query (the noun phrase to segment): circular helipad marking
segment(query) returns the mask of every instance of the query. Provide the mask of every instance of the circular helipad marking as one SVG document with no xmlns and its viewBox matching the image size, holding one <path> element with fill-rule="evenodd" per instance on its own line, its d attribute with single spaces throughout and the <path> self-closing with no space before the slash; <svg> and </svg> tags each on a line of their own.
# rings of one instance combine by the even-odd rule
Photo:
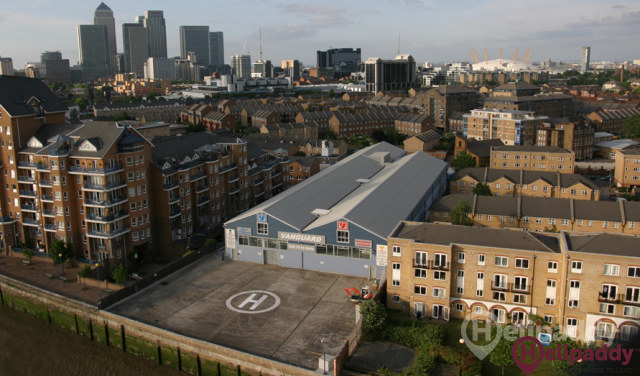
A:
<svg viewBox="0 0 640 376">
<path fill-rule="evenodd" d="M 280 297 L 271 292 L 260 290 L 252 290 L 250 291 L 246 291 L 235 294 L 226 300 L 226 305 L 228 309 L 236 312 L 250 314 L 255 314 L 267 312 L 276 309 L 280 304 Z M 242 300 L 238 299 L 235 304 L 231 304 L 235 299 L 244 295 L 248 296 Z M 268 307 L 260 309 L 259 308 L 266 306 L 271 300 L 275 301 Z M 273 299 L 269 299 L 270 296 Z"/>
</svg>

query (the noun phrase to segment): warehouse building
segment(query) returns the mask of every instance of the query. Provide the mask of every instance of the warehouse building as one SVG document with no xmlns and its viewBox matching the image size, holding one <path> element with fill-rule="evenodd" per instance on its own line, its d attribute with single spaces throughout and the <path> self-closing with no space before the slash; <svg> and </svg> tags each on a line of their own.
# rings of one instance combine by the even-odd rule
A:
<svg viewBox="0 0 640 376">
<path fill-rule="evenodd" d="M 442 195 L 446 186 L 446 163 L 421 152 L 408 155 L 404 150 L 383 142 L 361 150 L 288 190 L 225 223 L 226 257 L 236 260 L 376 278 L 384 278 L 385 274 L 387 237 L 401 220 L 426 220 L 429 206 Z"/>
</svg>

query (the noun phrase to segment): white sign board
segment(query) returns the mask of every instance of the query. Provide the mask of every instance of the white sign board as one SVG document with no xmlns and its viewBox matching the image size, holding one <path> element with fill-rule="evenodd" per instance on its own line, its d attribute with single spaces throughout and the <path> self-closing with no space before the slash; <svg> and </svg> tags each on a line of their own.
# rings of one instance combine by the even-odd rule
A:
<svg viewBox="0 0 640 376">
<path fill-rule="evenodd" d="M 233 229 L 225 229 L 225 241 L 226 247 L 233 248 L 237 247 L 236 246 L 235 230 Z"/>
<path fill-rule="evenodd" d="M 281 232 L 281 230 L 278 234 L 278 239 L 281 240 L 303 242 L 308 243 L 321 244 L 325 244 L 325 237 L 322 235 L 307 234 L 299 233 Z"/>
<path fill-rule="evenodd" d="M 287 245 L 287 249 L 290 250 L 295 250 L 309 252 L 315 252 L 315 246 L 309 245 L 292 243 L 288 243 Z"/>
<path fill-rule="evenodd" d="M 387 253 L 388 247 L 385 245 L 377 245 L 376 254 L 376 265 L 379 266 L 387 266 Z"/>
</svg>

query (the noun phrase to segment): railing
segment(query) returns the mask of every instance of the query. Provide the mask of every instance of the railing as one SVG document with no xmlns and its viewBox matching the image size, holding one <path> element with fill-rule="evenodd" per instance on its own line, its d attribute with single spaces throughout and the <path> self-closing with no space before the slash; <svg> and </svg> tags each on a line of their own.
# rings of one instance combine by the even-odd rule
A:
<svg viewBox="0 0 640 376">
<path fill-rule="evenodd" d="M 170 212 L 169 217 L 170 218 L 174 218 L 178 216 L 180 216 L 181 212 L 179 209 L 178 210 L 174 210 Z"/>
<path fill-rule="evenodd" d="M 51 180 L 47 179 L 40 179 L 39 183 L 40 183 L 41 186 L 50 186 L 48 187 L 52 186 Z"/>
<path fill-rule="evenodd" d="M 110 183 L 106 185 L 100 185 L 86 184 L 88 183 L 83 184 L 83 188 L 87 190 L 100 190 L 104 191 L 114 189 L 121 187 L 126 186 L 127 183 L 124 181 L 120 181 L 116 182 Z"/>
<path fill-rule="evenodd" d="M 264 194 L 266 192 L 263 190 L 259 191 L 258 190 L 255 194 L 255 197 L 258 197 Z"/>
<path fill-rule="evenodd" d="M 256 186 L 262 184 L 264 181 L 265 180 L 261 179 L 256 181 L 251 185 Z"/>
<path fill-rule="evenodd" d="M 197 181 L 206 178 L 207 174 L 205 173 L 200 173 L 202 174 L 192 175 L 191 177 L 191 181 Z"/>
<path fill-rule="evenodd" d="M 199 193 L 203 192 L 209 189 L 209 186 L 205 184 L 203 184 L 197 187 L 196 188 L 196 192 Z"/>
<path fill-rule="evenodd" d="M 120 235 L 130 231 L 130 228 L 124 227 L 110 231 L 106 231 L 90 230 L 87 232 L 87 236 L 95 237 L 108 238 L 112 238 Z"/>
<path fill-rule="evenodd" d="M 231 195 L 235 194 L 239 192 L 239 188 L 235 187 L 236 188 L 230 188 L 229 194 Z"/>
<path fill-rule="evenodd" d="M 35 205 L 22 204 L 21 207 L 22 210 L 29 211 L 37 211 L 39 210 L 37 206 Z"/>
<path fill-rule="evenodd" d="M 25 161 L 18 161 L 18 167 L 31 168 L 41 170 L 49 170 L 49 166 L 47 164 L 37 163 Z"/>
<path fill-rule="evenodd" d="M 35 226 L 39 226 L 40 224 L 41 223 L 37 220 L 29 218 L 23 218 L 22 221 L 23 224 L 26 225 Z"/>
<path fill-rule="evenodd" d="M 437 264 L 436 265 L 435 260 L 426 260 L 426 262 L 417 262 L 417 260 L 413 259 L 413 267 L 416 268 L 432 269 L 439 270 L 449 270 L 449 262 L 441 262 Z"/>
<path fill-rule="evenodd" d="M 528 294 L 530 293 L 530 285 L 526 284 L 526 285 L 521 284 L 509 283 L 505 283 L 497 285 L 494 283 L 491 284 L 491 289 L 495 291 L 503 291 L 507 292 L 510 291 L 515 293 Z"/>
<path fill-rule="evenodd" d="M 42 194 L 41 196 L 41 200 L 44 201 L 53 201 L 53 197 L 52 195 Z"/>
<path fill-rule="evenodd" d="M 197 206 L 201 206 L 207 203 L 208 201 L 209 203 L 209 198 L 207 197 L 203 197 L 198 199 Z"/>
<path fill-rule="evenodd" d="M 124 166 L 120 164 L 114 166 L 103 168 L 93 168 L 74 166 L 69 166 L 69 173 L 95 174 L 106 174 L 125 170 L 124 169 Z"/>
<path fill-rule="evenodd" d="M 55 214 L 53 210 L 49 209 L 44 209 L 43 212 L 43 216 L 55 216 Z"/>
<path fill-rule="evenodd" d="M 54 231 L 55 233 L 56 229 L 56 226 L 53 224 L 45 224 L 44 227 L 45 231 Z"/>
<path fill-rule="evenodd" d="M 640 301 L 631 301 L 626 299 L 626 295 L 624 293 L 612 295 L 604 293 L 600 291 L 598 293 L 598 302 L 610 303 L 615 304 L 621 304 L 625 305 L 640 306 Z"/>
<path fill-rule="evenodd" d="M 221 167 L 220 169 L 220 174 L 225 173 L 237 168 L 237 164 L 236 163 L 232 163 L 224 167 Z"/>
<path fill-rule="evenodd" d="M 168 183 L 163 185 L 163 190 L 169 190 L 174 189 L 178 187 L 178 183 L 176 182 L 171 182 L 173 183 Z"/>
<path fill-rule="evenodd" d="M 176 195 L 174 196 L 169 196 L 169 204 L 171 204 L 176 203 L 180 201 L 180 196 Z"/>
<path fill-rule="evenodd" d="M 99 200 L 85 199 L 85 205 L 98 206 L 112 206 L 126 201 L 128 199 L 127 198 L 120 196 L 104 201 L 106 200 Z"/>
<path fill-rule="evenodd" d="M 229 182 L 231 183 L 239 180 L 239 176 L 237 174 L 233 176 L 230 176 L 229 178 Z"/>
<path fill-rule="evenodd" d="M 18 182 L 23 183 L 35 183 L 35 178 L 28 176 L 23 175 L 19 175 L 18 178 Z"/>
<path fill-rule="evenodd" d="M 115 214 L 107 216 L 100 216 L 93 214 L 87 214 L 86 216 L 86 220 L 90 221 L 103 222 L 111 222 L 125 217 L 128 216 L 128 212 L 123 210 Z"/>
<path fill-rule="evenodd" d="M 19 192 L 20 196 L 36 197 L 36 193 L 33 191 L 20 190 Z"/>
</svg>

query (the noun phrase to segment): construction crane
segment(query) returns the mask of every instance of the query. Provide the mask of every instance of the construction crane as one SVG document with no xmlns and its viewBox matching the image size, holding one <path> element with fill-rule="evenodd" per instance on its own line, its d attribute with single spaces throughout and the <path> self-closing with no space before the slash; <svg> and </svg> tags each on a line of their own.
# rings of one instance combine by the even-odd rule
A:
<svg viewBox="0 0 640 376">
<path fill-rule="evenodd" d="M 531 51 L 530 50 L 532 49 L 528 48 L 527 48 L 525 52 L 522 60 L 523 64 L 526 64 L 527 62 L 527 60 Z"/>
<path fill-rule="evenodd" d="M 488 59 L 487 50 L 485 47 L 484 52 L 485 57 L 485 61 L 488 65 Z"/>
<path fill-rule="evenodd" d="M 478 65 L 478 59 L 477 54 L 474 48 L 472 48 L 474 60 L 476 65 L 477 63 Z"/>
<path fill-rule="evenodd" d="M 517 47 L 514 52 L 513 59 L 513 64 L 516 64 L 517 63 L 518 49 Z"/>
<path fill-rule="evenodd" d="M 261 26 L 259 26 L 259 34 L 260 48 L 259 55 L 260 61 L 263 61 L 263 57 L 262 42 Z"/>
<path fill-rule="evenodd" d="M 502 64 L 502 48 L 500 48 L 499 53 L 499 62 L 501 66 Z"/>
</svg>

